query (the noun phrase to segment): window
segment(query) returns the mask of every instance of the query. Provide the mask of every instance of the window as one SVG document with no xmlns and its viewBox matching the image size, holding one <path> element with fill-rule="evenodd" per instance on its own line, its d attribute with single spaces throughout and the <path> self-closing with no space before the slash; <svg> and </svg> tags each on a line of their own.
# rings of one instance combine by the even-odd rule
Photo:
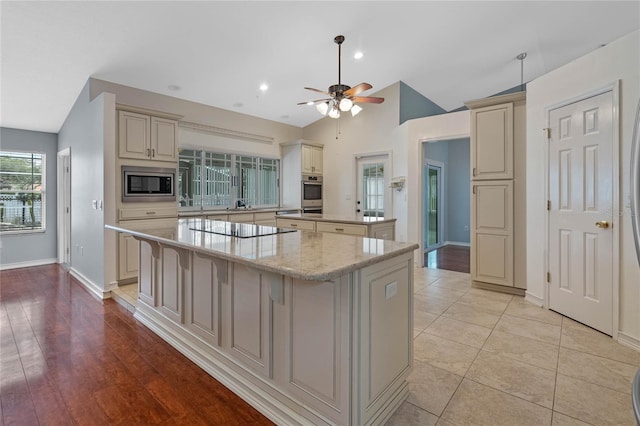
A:
<svg viewBox="0 0 640 426">
<path fill-rule="evenodd" d="M 0 151 L 0 232 L 5 233 L 32 231 L 41 231 L 45 229 L 44 216 L 45 184 L 44 180 L 45 172 L 45 153 L 35 153 Z"/>
<path fill-rule="evenodd" d="M 273 159 L 225 153 L 204 151 L 189 149 L 182 149 L 179 158 L 178 190 L 179 194 L 179 205 L 181 209 L 186 210 L 216 208 L 230 208 L 243 206 L 252 207 L 277 207 L 279 200 L 279 160 Z"/>
<path fill-rule="evenodd" d="M 384 164 L 380 163 L 376 163 L 374 164 L 368 164 L 363 166 L 363 176 L 364 204 L 363 208 L 364 212 L 364 216 L 380 217 L 384 217 L 384 193 L 385 189 L 384 182 Z"/>
</svg>

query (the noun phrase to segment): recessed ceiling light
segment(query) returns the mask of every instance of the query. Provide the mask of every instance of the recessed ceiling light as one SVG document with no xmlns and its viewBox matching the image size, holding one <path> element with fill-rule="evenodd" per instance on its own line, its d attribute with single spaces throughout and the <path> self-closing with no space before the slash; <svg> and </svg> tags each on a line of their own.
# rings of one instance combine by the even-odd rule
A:
<svg viewBox="0 0 640 426">
<path fill-rule="evenodd" d="M 363 52 L 359 51 L 358 51 L 354 54 L 354 58 L 357 59 L 361 59 L 363 56 Z"/>
<path fill-rule="evenodd" d="M 180 86 L 172 84 L 168 86 L 168 89 L 172 91 L 177 91 L 181 89 Z"/>
<path fill-rule="evenodd" d="M 264 92 L 264 91 L 268 90 L 268 85 L 266 83 L 262 83 L 259 88 L 260 88 L 260 90 Z"/>
</svg>

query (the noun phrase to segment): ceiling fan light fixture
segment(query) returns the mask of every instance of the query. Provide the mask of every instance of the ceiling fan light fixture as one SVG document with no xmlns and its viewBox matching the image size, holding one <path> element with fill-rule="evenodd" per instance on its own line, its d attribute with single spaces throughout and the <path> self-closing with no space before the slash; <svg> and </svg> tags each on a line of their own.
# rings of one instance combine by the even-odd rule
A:
<svg viewBox="0 0 640 426">
<path fill-rule="evenodd" d="M 346 112 L 350 110 L 353 106 L 354 105 L 351 99 L 344 97 L 346 98 L 342 98 L 339 103 L 339 109 L 344 112 Z"/>
<path fill-rule="evenodd" d="M 362 108 L 359 106 L 354 104 L 351 109 L 350 111 L 351 111 L 352 116 L 355 116 L 362 111 Z"/>
<path fill-rule="evenodd" d="M 340 117 L 340 109 L 334 105 L 331 109 L 328 114 L 329 117 L 336 119 Z"/>
<path fill-rule="evenodd" d="M 328 103 L 327 102 L 323 102 L 316 105 L 316 107 L 317 111 L 321 113 L 322 115 L 326 115 L 328 111 L 329 107 Z"/>
</svg>

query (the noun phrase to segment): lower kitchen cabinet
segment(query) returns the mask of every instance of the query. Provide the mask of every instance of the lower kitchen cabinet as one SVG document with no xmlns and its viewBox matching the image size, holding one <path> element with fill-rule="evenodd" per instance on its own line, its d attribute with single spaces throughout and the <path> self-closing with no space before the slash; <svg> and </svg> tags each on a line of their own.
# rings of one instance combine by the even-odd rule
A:
<svg viewBox="0 0 640 426">
<path fill-rule="evenodd" d="M 296 229 L 309 231 L 314 232 L 316 231 L 316 222 L 307 220 L 291 219 L 280 218 L 276 218 L 277 227 L 282 228 Z"/>
<path fill-rule="evenodd" d="M 132 235 L 123 233 L 118 233 L 118 265 L 117 278 L 119 282 L 135 281 L 138 275 L 138 242 Z"/>
<path fill-rule="evenodd" d="M 336 233 L 359 236 L 367 236 L 367 227 L 364 225 L 352 225 L 340 223 L 322 222 L 316 222 L 316 232 L 327 232 Z"/>
</svg>

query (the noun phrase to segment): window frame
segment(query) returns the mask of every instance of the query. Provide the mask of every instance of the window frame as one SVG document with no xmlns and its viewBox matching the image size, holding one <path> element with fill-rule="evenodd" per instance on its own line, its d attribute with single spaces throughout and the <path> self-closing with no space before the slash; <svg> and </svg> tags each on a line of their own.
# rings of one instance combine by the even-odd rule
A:
<svg viewBox="0 0 640 426">
<path fill-rule="evenodd" d="M 33 190 L 7 191 L 1 188 L 0 189 L 0 194 L 16 194 L 20 193 L 35 194 L 40 194 L 41 202 L 41 208 L 40 227 L 35 229 L 31 228 L 24 229 L 0 230 L 0 236 L 9 235 L 33 234 L 46 232 L 46 190 L 47 186 L 46 179 L 47 167 L 46 163 L 47 159 L 47 155 L 45 151 L 31 150 L 10 149 L 0 149 L 0 153 L 19 154 L 28 154 L 32 155 L 36 154 L 41 156 L 41 177 L 40 190 Z"/>
<path fill-rule="evenodd" d="M 251 210 L 258 209 L 279 208 L 280 202 L 280 192 L 281 160 L 279 157 L 218 149 L 185 145 L 186 146 L 180 146 L 180 150 L 188 150 L 193 151 L 198 154 L 196 158 L 200 169 L 199 180 L 200 205 L 191 206 L 181 206 L 178 200 L 178 210 L 181 212 L 215 212 L 236 210 L 242 210 L 242 208 L 237 208 L 237 202 L 240 198 L 238 193 L 240 184 L 240 177 L 238 173 L 240 161 L 241 157 L 251 157 L 254 161 L 257 178 L 255 182 L 256 198 L 259 199 L 263 198 L 261 180 L 258 172 L 261 168 L 262 160 L 275 161 L 276 169 L 276 197 L 277 199 L 275 204 L 251 204 Z M 204 205 L 204 200 L 207 182 L 206 179 L 205 161 L 207 160 L 207 154 L 230 156 L 230 197 L 229 204 L 214 206 Z M 178 156 L 178 175 L 180 167 L 180 153 Z M 196 193 L 195 186 L 196 180 L 192 180 L 194 187 L 194 193 Z"/>
</svg>

